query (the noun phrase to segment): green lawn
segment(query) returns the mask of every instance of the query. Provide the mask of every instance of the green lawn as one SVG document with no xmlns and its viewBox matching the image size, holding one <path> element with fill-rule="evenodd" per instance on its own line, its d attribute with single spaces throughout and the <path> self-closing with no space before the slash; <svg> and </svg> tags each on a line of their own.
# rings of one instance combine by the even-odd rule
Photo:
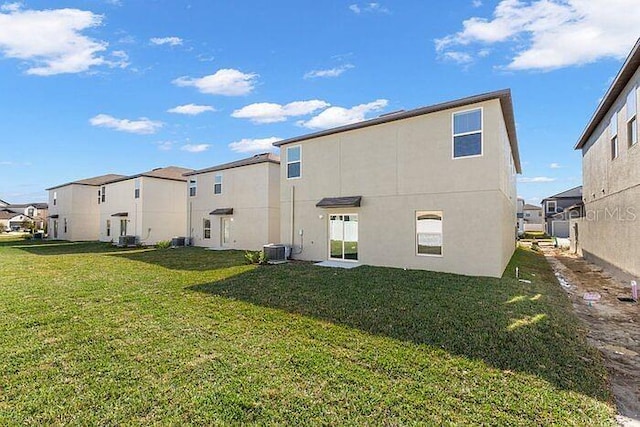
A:
<svg viewBox="0 0 640 427">
<path fill-rule="evenodd" d="M 567 299 L 541 255 L 520 249 L 508 271 L 517 265 L 533 284 L 522 284 L 510 276 L 499 280 L 371 267 L 347 270 L 316 267 L 303 262 L 261 267 L 243 265 L 243 253 L 188 248 L 171 250 L 115 249 L 104 244 L 87 244 L 15 242 L 0 240 L 0 425 L 25 424 L 254 424 L 404 425 L 409 424 L 612 425 L 613 407 L 599 353 L 588 347 Z"/>
</svg>

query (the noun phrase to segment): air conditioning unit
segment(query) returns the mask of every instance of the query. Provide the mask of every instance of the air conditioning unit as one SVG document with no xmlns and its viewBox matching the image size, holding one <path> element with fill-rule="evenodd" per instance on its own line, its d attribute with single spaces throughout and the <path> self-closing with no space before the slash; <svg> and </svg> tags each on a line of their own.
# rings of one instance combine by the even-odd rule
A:
<svg viewBox="0 0 640 427">
<path fill-rule="evenodd" d="M 283 244 L 269 244 L 263 246 L 263 251 L 265 254 L 269 263 L 274 264 L 285 263 L 289 258 L 291 254 L 291 247 Z"/>
<path fill-rule="evenodd" d="M 185 237 L 173 237 L 171 241 L 171 247 L 175 248 L 176 247 L 184 247 L 185 245 Z"/>
<path fill-rule="evenodd" d="M 135 247 L 137 243 L 136 240 L 136 236 L 130 235 L 126 235 L 124 236 L 119 236 L 118 243 L 118 247 Z"/>
</svg>

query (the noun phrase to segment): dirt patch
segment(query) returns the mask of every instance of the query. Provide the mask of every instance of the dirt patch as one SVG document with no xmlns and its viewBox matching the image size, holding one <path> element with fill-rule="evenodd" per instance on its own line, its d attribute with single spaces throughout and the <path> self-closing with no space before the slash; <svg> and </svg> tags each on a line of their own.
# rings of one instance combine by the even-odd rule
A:
<svg viewBox="0 0 640 427">
<path fill-rule="evenodd" d="M 568 252 L 551 247 L 542 247 L 543 252 L 555 272 L 559 282 L 570 298 L 577 316 L 584 322 L 588 330 L 587 340 L 601 351 L 608 371 L 612 389 L 621 416 L 619 420 L 622 425 L 631 426 L 640 426 L 640 304 L 632 302 L 621 302 L 617 297 L 630 297 L 631 293 L 630 283 L 621 281 L 613 277 L 603 269 Z"/>
</svg>

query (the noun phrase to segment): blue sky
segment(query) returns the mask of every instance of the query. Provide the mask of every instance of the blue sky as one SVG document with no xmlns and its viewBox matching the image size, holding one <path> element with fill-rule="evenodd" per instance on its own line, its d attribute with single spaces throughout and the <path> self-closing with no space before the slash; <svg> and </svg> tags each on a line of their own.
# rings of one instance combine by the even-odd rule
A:
<svg viewBox="0 0 640 427">
<path fill-rule="evenodd" d="M 49 0 L 0 3 L 0 198 L 14 203 L 46 200 L 45 187 L 107 173 L 132 174 L 167 165 L 202 168 L 262 152 L 273 141 L 372 117 L 399 109 L 409 109 L 503 88 L 512 88 L 523 170 L 517 190 L 530 203 L 581 183 L 580 154 L 571 149 L 640 33 L 640 11 L 635 0 L 502 1 L 468 0 L 437 2 L 418 0 L 368 2 L 344 1 L 196 1 L 106 0 L 60 1 Z"/>
</svg>

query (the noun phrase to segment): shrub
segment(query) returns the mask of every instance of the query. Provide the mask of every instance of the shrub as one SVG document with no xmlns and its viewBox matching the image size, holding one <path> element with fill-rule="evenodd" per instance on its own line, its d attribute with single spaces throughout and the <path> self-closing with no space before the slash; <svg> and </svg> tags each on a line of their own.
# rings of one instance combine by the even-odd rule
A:
<svg viewBox="0 0 640 427">
<path fill-rule="evenodd" d="M 163 240 L 165 241 L 160 241 L 156 243 L 155 247 L 158 249 L 166 249 L 171 247 L 171 241 L 169 240 Z"/>
</svg>

